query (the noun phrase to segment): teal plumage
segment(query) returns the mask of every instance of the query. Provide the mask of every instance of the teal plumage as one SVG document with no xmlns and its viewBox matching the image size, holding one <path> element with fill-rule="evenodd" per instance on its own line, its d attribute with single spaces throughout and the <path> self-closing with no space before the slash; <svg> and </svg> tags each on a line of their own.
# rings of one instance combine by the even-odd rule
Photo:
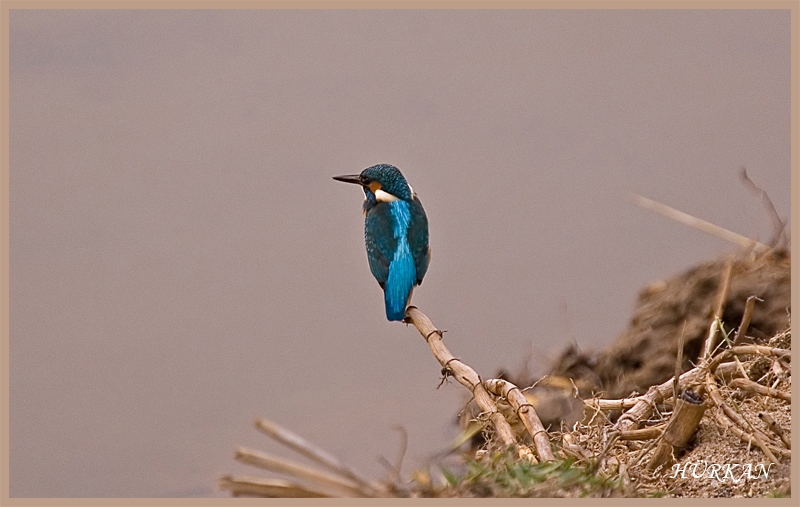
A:
<svg viewBox="0 0 800 507">
<path fill-rule="evenodd" d="M 362 185 L 365 195 L 363 209 L 365 216 L 365 241 L 368 261 L 371 272 L 383 290 L 387 320 L 402 321 L 414 287 L 421 284 L 428 268 L 430 257 L 427 216 L 420 201 L 399 170 L 392 165 L 380 164 L 367 168 L 358 175 L 336 176 L 336 180 Z"/>
</svg>

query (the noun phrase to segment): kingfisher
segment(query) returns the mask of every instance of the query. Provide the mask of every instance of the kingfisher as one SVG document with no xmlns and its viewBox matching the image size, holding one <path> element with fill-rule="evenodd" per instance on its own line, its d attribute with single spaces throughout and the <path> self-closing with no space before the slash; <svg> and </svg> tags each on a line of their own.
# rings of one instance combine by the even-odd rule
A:
<svg viewBox="0 0 800 507">
<path fill-rule="evenodd" d="M 414 287 L 421 284 L 429 265 L 430 253 L 427 216 L 419 199 L 398 168 L 388 164 L 379 164 L 364 169 L 360 174 L 335 176 L 334 180 L 361 185 L 365 195 L 363 210 L 365 217 L 365 239 L 368 262 L 371 272 L 384 292 L 386 316 L 389 321 L 403 321 Z"/>
</svg>

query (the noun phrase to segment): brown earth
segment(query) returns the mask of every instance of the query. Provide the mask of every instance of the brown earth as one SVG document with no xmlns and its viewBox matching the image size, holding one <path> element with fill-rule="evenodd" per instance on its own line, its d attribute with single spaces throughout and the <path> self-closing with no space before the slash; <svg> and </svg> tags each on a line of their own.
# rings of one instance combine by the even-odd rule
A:
<svg viewBox="0 0 800 507">
<path fill-rule="evenodd" d="M 790 326 L 790 253 L 783 250 L 757 256 L 737 255 L 706 262 L 668 279 L 650 284 L 641 291 L 628 328 L 610 345 L 595 355 L 582 353 L 573 346 L 565 349 L 552 368 L 550 374 L 574 379 L 583 399 L 599 392 L 606 398 L 622 398 L 634 392 L 645 393 L 649 387 L 671 378 L 674 373 L 679 340 L 685 323 L 685 338 L 683 350 L 683 371 L 689 370 L 696 363 L 707 335 L 728 261 L 732 261 L 730 284 L 721 321 L 726 332 L 737 329 L 741 322 L 748 296 L 756 296 L 764 301 L 756 301 L 751 322 L 747 332 L 747 341 L 765 341 Z"/>
</svg>

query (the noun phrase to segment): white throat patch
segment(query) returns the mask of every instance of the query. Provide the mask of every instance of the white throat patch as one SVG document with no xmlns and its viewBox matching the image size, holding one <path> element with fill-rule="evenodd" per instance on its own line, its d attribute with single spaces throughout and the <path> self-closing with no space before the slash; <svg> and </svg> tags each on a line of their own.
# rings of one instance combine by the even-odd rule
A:
<svg viewBox="0 0 800 507">
<path fill-rule="evenodd" d="M 380 189 L 375 191 L 376 200 L 380 202 L 390 202 L 394 201 L 399 200 L 399 198 L 391 194 Z"/>
</svg>

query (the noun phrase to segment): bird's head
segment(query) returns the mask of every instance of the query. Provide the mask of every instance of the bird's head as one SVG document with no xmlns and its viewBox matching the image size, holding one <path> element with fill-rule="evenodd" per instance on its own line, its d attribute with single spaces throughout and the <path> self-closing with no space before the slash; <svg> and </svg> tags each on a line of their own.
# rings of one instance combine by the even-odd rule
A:
<svg viewBox="0 0 800 507">
<path fill-rule="evenodd" d="M 397 167 L 387 164 L 380 164 L 369 167 L 357 175 L 346 175 L 332 177 L 336 180 L 361 185 L 369 199 L 371 193 L 377 201 L 389 202 L 400 199 L 408 201 L 412 200 L 414 194 L 413 190 Z"/>
</svg>

